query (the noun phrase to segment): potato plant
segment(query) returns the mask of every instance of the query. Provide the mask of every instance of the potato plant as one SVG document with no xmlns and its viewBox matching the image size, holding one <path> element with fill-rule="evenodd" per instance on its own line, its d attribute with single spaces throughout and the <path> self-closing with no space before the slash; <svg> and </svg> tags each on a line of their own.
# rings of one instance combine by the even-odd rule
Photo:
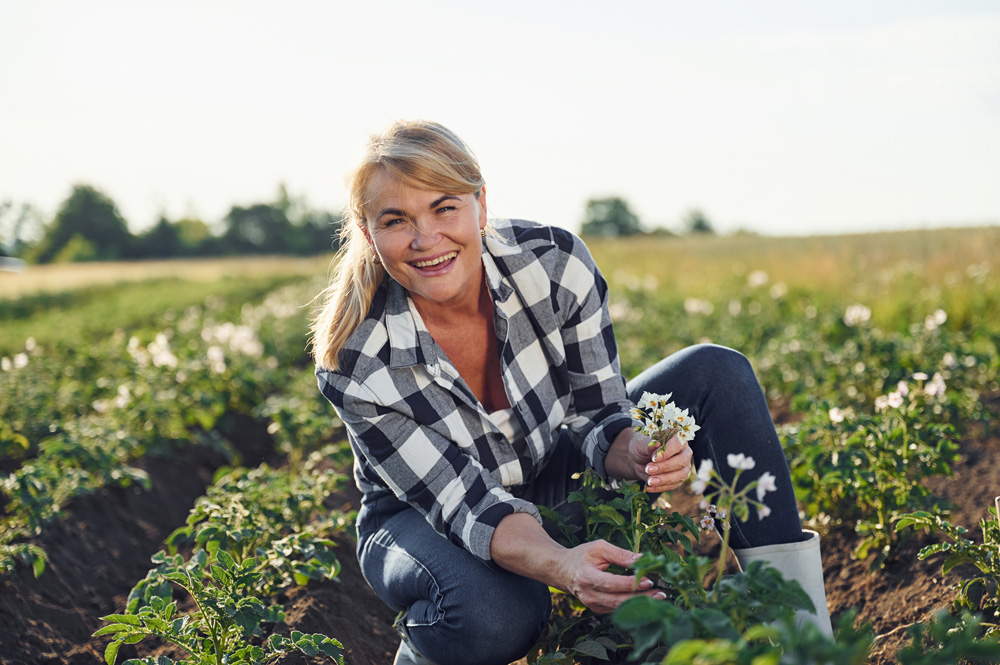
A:
<svg viewBox="0 0 1000 665">
<path fill-rule="evenodd" d="M 644 535 L 643 555 L 632 568 L 636 581 L 648 576 L 668 597 L 660 602 L 643 595 L 626 601 L 612 616 L 598 616 L 568 598 L 558 597 L 549 626 L 528 662 L 544 664 L 575 660 L 585 663 L 624 659 L 658 663 L 674 649 L 690 650 L 688 643 L 722 638 L 737 644 L 746 635 L 753 637 L 753 649 L 745 645 L 730 648 L 776 658 L 790 645 L 771 644 L 767 637 L 795 633 L 794 653 L 832 653 L 830 662 L 864 662 L 850 659 L 870 645 L 871 634 L 845 632 L 847 643 L 839 647 L 818 633 L 806 633 L 808 639 L 786 627 L 785 633 L 770 632 L 762 636 L 752 631 L 761 622 L 780 623 L 798 609 L 812 609 L 811 602 L 796 582 L 783 580 L 779 572 L 756 561 L 747 571 L 731 575 L 721 575 L 720 560 L 729 554 L 723 551 L 719 561 L 692 554 L 701 532 L 692 518 L 675 513 L 668 515 L 635 483 L 626 483 L 612 496 L 589 476 L 583 487 L 570 498 L 585 508 L 586 524 L 582 534 L 564 528 L 566 546 L 576 545 L 584 539 L 602 538 L 623 547 L 635 542 L 636 532 Z M 734 514 L 746 516 L 754 487 L 747 487 L 741 496 L 703 469 L 701 475 L 714 501 L 730 507 L 723 522 Z M 732 463 L 748 466 L 747 457 Z"/>
<path fill-rule="evenodd" d="M 917 510 L 947 510 L 947 503 L 927 489 L 923 481 L 931 476 L 951 474 L 951 466 L 958 460 L 958 446 L 955 442 L 952 427 L 934 422 L 924 411 L 892 408 L 870 415 L 829 411 L 825 403 L 812 411 L 805 421 L 785 428 L 784 433 L 792 439 L 786 444 L 786 453 L 797 496 L 807 515 L 824 516 L 829 525 L 851 525 L 862 537 L 854 556 L 865 559 L 871 553 L 876 554 L 876 562 L 882 563 L 889 557 L 898 539 L 892 525 L 900 515 Z"/>
<path fill-rule="evenodd" d="M 984 634 L 979 616 L 964 612 L 959 616 L 943 611 L 936 613 L 931 621 L 918 623 L 908 629 L 910 643 L 898 651 L 896 658 L 900 665 L 938 665 L 942 663 L 994 663 L 1000 661 L 1000 633 Z"/>
<path fill-rule="evenodd" d="M 264 639 L 260 624 L 280 621 L 283 615 L 280 606 L 266 606 L 255 594 L 261 575 L 258 562 L 250 557 L 239 564 L 225 552 L 219 552 L 211 564 L 205 551 L 199 551 L 186 563 L 180 555 L 170 556 L 160 552 L 152 558 L 158 565 L 131 592 L 126 612 L 102 617 L 107 625 L 95 632 L 93 636 L 113 636 L 105 651 L 105 662 L 115 665 L 122 644 L 135 644 L 148 637 L 157 637 L 184 650 L 190 657 L 179 661 L 167 659 L 168 663 L 208 665 L 236 664 L 255 665 L 266 663 L 290 652 L 299 651 L 308 656 L 324 655 L 343 665 L 343 646 L 337 641 L 321 634 L 305 635 L 294 631 L 289 638 L 274 634 Z M 177 601 L 173 599 L 173 584 L 184 590 L 195 604 L 195 611 L 186 614 L 179 612 Z M 139 660 L 128 660 L 127 664 L 143 663 Z M 153 662 L 163 663 L 162 657 Z"/>
<path fill-rule="evenodd" d="M 958 565 L 967 564 L 975 567 L 978 574 L 958 582 L 955 587 L 956 596 L 953 602 L 953 612 L 977 613 L 982 616 L 986 633 L 1000 635 L 1000 527 L 997 522 L 1000 511 L 1000 497 L 997 498 L 989 518 L 981 519 L 979 525 L 981 537 L 979 542 L 966 537 L 968 529 L 960 525 L 955 525 L 940 515 L 924 511 L 920 511 L 901 516 L 896 525 L 896 531 L 925 529 L 933 533 L 939 533 L 946 537 L 947 541 L 931 544 L 921 549 L 918 555 L 920 560 L 943 555 L 942 574 L 946 574 Z"/>
<path fill-rule="evenodd" d="M 323 502 L 343 481 L 343 475 L 332 470 L 318 471 L 313 467 L 276 469 L 263 465 L 255 469 L 220 470 L 215 483 L 196 502 L 184 526 L 175 530 L 166 540 L 170 553 L 175 554 L 181 547 L 196 552 L 204 551 L 211 559 L 224 553 L 239 563 L 251 558 L 258 561 L 259 593 L 270 596 L 280 587 L 290 584 L 306 585 L 308 581 L 335 578 L 341 566 L 333 550 L 335 544 L 324 535 L 330 531 L 343 528 L 351 522 L 349 516 L 325 508 Z M 313 458 L 314 462 L 324 457 L 318 452 Z"/>
<path fill-rule="evenodd" d="M 170 324 L 142 340 L 119 329 L 85 351 L 78 340 L 70 339 L 46 349 L 31 338 L 21 361 L 0 373 L 0 439 L 17 454 L 12 469 L 0 469 L 0 573 L 16 571 L 19 565 L 29 564 L 36 575 L 44 569 L 45 558 L 39 547 L 26 541 L 59 516 L 66 501 L 108 485 L 149 485 L 148 476 L 134 465 L 137 459 L 153 455 L 177 455 L 192 442 L 220 448 L 233 461 L 237 456 L 221 435 L 229 432 L 232 413 L 249 414 L 292 377 L 279 369 L 302 359 L 302 349 L 286 343 L 295 334 L 304 335 L 305 313 L 299 305 L 308 301 L 315 283 L 301 281 L 267 293 L 257 305 L 250 301 L 235 309 L 239 322 L 218 321 L 218 316 L 235 312 L 221 298 L 212 295 L 205 303 L 168 311 L 161 323 Z"/>
</svg>

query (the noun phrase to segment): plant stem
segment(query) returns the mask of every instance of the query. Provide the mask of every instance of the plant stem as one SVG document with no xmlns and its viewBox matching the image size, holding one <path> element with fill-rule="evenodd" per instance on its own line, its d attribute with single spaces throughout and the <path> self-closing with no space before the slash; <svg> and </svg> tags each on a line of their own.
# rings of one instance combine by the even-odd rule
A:
<svg viewBox="0 0 1000 665">
<path fill-rule="evenodd" d="M 728 556 L 728 546 L 730 533 L 729 522 L 731 516 L 731 512 L 727 516 L 723 526 L 722 544 L 719 559 L 717 565 L 716 578 L 713 590 L 713 601 L 718 601 L 719 584 L 724 573 L 726 563 Z"/>
<path fill-rule="evenodd" d="M 640 548 L 641 531 L 641 522 L 642 506 L 639 505 L 636 512 L 634 522 L 635 530 L 634 528 L 633 551 L 634 553 L 638 553 Z"/>
<path fill-rule="evenodd" d="M 995 513 L 998 525 L 998 529 L 1000 529 L 1000 496 L 996 496 L 994 500 L 995 508 Z M 1000 553 L 1000 541 L 997 542 L 998 553 Z M 984 530 L 984 537 L 985 535 L 985 528 Z"/>
<path fill-rule="evenodd" d="M 730 532 L 729 523 L 732 518 L 733 510 L 737 496 L 736 490 L 738 479 L 743 470 L 737 469 L 733 479 L 732 485 L 729 489 L 729 496 L 733 499 L 726 508 L 726 516 L 722 525 L 723 530 L 721 550 L 717 564 L 715 582 L 713 586 L 713 601 L 717 601 L 719 592 L 719 583 L 724 573 L 728 555 L 728 547 Z"/>
</svg>

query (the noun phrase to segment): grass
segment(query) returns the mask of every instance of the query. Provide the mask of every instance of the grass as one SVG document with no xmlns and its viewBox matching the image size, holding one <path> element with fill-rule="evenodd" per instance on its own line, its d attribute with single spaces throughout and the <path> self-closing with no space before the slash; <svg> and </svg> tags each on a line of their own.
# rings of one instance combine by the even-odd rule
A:
<svg viewBox="0 0 1000 665">
<path fill-rule="evenodd" d="M 868 290 L 899 275 L 912 274 L 922 288 L 962 277 L 970 266 L 992 265 L 1000 255 L 1000 226 L 990 227 L 928 230 L 835 236 L 777 237 L 743 235 L 725 236 L 646 237 L 617 240 L 587 240 L 592 252 L 608 278 L 655 275 L 663 287 L 675 288 L 695 297 L 713 297 L 721 284 L 727 288 L 738 281 L 743 283 L 752 271 L 762 270 L 768 274 L 771 283 L 780 282 L 805 288 L 846 293 L 861 297 L 871 293 L 851 293 L 861 289 Z M 878 279 L 872 284 L 868 277 L 874 274 Z"/>
<path fill-rule="evenodd" d="M 85 263 L 33 266 L 19 274 L 0 272 L 0 356 L 11 356 L 22 351 L 29 336 L 42 346 L 94 339 L 111 329 L 120 328 L 132 334 L 145 327 L 161 325 L 166 311 L 173 310 L 175 316 L 190 305 L 239 307 L 241 301 L 265 293 L 290 280 L 326 274 L 330 260 L 329 256 L 304 259 L 291 257 L 262 257 L 110 263 Z"/>
<path fill-rule="evenodd" d="M 309 276 L 327 273 L 331 258 L 327 255 L 307 258 L 273 256 L 159 260 L 151 261 L 70 263 L 27 266 L 22 272 L 0 272 L 0 301 L 45 293 L 49 294 L 73 291 L 85 287 L 169 278 L 180 278 L 187 281 L 212 282 L 227 277 L 261 277 L 281 275 Z"/>
<path fill-rule="evenodd" d="M 995 301 L 1000 297 L 1000 264 L 1000 226 L 815 237 L 716 236 L 631 238 L 619 240 L 589 240 L 588 245 L 612 286 L 612 299 L 625 288 L 676 298 L 703 298 L 720 305 L 749 292 L 748 277 L 757 270 L 767 274 L 765 290 L 782 283 L 791 296 L 818 307 L 842 307 L 852 301 L 870 306 L 874 323 L 891 328 L 900 322 L 918 320 L 938 306 L 945 308 L 952 323 L 963 329 L 979 325 L 984 299 Z M 929 311 L 911 311 L 915 302 Z"/>
</svg>

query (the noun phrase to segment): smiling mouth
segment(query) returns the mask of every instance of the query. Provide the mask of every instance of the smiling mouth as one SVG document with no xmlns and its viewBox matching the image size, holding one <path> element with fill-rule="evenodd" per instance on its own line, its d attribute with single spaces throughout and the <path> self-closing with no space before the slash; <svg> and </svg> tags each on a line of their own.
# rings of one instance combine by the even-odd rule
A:
<svg viewBox="0 0 1000 665">
<path fill-rule="evenodd" d="M 411 265 L 419 269 L 432 268 L 443 264 L 457 257 L 458 251 L 453 251 L 436 258 L 424 261 L 413 262 Z"/>
</svg>

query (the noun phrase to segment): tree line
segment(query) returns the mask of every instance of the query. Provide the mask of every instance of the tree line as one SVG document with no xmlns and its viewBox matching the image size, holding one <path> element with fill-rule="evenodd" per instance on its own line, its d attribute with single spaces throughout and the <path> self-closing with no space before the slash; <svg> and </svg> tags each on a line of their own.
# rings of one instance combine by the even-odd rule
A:
<svg viewBox="0 0 1000 665">
<path fill-rule="evenodd" d="M 274 201 L 232 207 L 215 232 L 201 219 L 185 218 L 172 221 L 163 216 L 148 231 L 134 235 L 112 199 L 92 186 L 77 184 L 50 221 L 45 222 L 34 208 L 26 204 L 16 207 L 9 201 L 0 202 L 0 254 L 18 257 L 30 263 L 45 263 L 94 260 L 103 261 L 258 254 L 314 255 L 329 252 L 337 247 L 341 216 L 327 211 L 311 209 L 302 199 L 291 197 L 282 185 Z"/>
<path fill-rule="evenodd" d="M 19 257 L 29 263 L 45 263 L 94 260 L 103 261 L 260 254 L 316 255 L 337 249 L 342 218 L 339 214 L 310 208 L 303 199 L 291 197 L 283 185 L 274 201 L 232 207 L 215 232 L 201 219 L 185 218 L 172 221 L 163 216 L 149 230 L 137 235 L 132 233 L 113 200 L 92 186 L 77 184 L 50 221 L 45 222 L 34 208 L 26 204 L 16 207 L 9 201 L 0 202 L 0 255 Z M 646 233 L 673 234 L 663 229 L 647 230 L 621 197 L 589 199 L 581 227 L 583 236 L 616 237 Z M 701 210 L 691 210 L 683 221 L 683 231 L 689 233 L 714 233 L 712 225 Z"/>
<path fill-rule="evenodd" d="M 659 228 L 646 230 L 637 215 L 630 210 L 626 201 L 619 197 L 590 199 L 587 203 L 584 219 L 581 226 L 581 236 L 615 237 L 628 236 L 641 234 L 676 235 L 667 229 Z M 698 209 L 692 209 L 683 218 L 681 232 L 689 234 L 714 234 L 714 228 L 705 213 Z"/>
</svg>

